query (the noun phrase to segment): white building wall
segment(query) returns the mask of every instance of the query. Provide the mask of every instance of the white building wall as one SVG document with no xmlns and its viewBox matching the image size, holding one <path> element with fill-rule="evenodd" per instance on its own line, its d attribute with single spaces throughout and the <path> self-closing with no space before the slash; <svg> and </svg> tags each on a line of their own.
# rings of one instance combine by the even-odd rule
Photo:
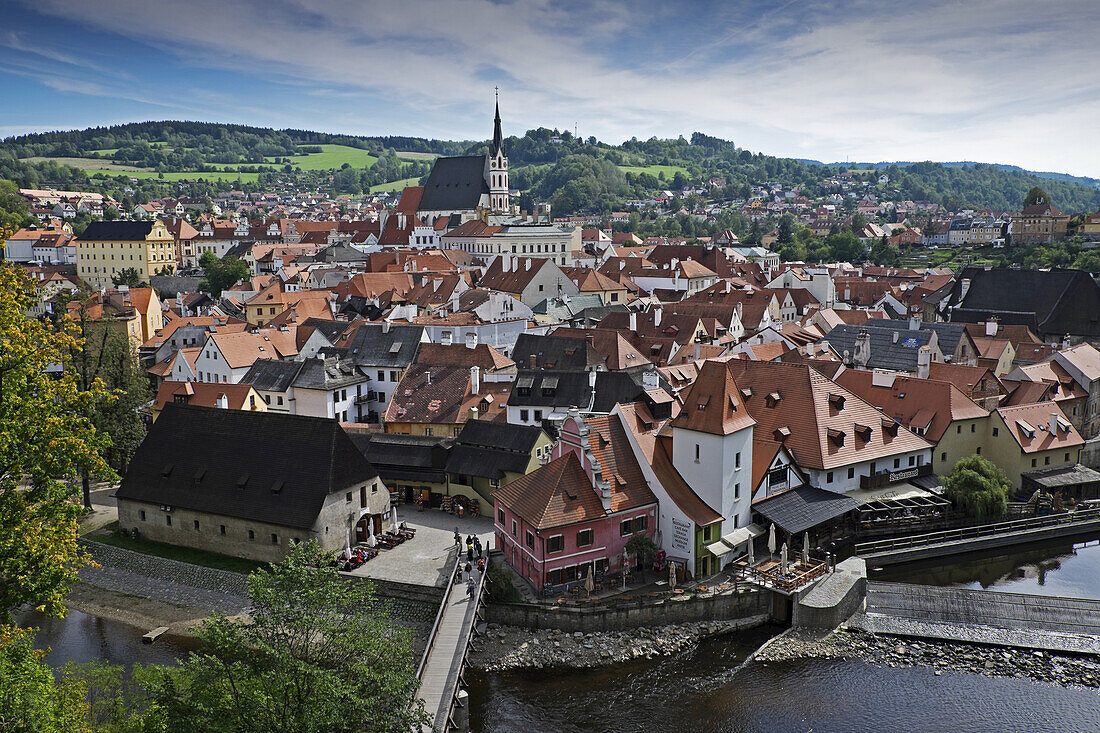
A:
<svg viewBox="0 0 1100 733">
<path fill-rule="evenodd" d="M 678 428 L 673 429 L 673 464 L 684 479 L 703 500 L 723 517 L 723 535 L 749 523 L 751 496 L 752 427 L 748 427 L 726 436 L 721 436 Z M 696 445 L 699 457 L 696 462 Z"/>
</svg>

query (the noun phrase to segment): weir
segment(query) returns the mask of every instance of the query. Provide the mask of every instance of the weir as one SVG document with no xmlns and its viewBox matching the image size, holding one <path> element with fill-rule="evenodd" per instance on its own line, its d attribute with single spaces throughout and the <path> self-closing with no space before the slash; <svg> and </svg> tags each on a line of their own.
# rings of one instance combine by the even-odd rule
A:
<svg viewBox="0 0 1100 733">
<path fill-rule="evenodd" d="M 850 626 L 877 633 L 1065 652 L 1100 654 L 1100 601 L 895 583 L 868 581 L 866 609 L 849 619 Z"/>
</svg>

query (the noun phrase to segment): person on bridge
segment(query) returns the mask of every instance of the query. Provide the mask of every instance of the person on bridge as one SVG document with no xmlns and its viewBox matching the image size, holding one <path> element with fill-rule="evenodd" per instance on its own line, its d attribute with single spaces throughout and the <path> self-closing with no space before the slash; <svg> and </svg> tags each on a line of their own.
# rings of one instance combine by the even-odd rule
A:
<svg viewBox="0 0 1100 733">
<path fill-rule="evenodd" d="M 467 582 L 467 590 L 466 594 L 468 597 L 472 595 L 475 585 L 474 578 L 470 577 Z"/>
<path fill-rule="evenodd" d="M 462 542 L 462 539 L 457 527 L 455 529 L 454 536 L 455 544 L 461 546 Z"/>
</svg>

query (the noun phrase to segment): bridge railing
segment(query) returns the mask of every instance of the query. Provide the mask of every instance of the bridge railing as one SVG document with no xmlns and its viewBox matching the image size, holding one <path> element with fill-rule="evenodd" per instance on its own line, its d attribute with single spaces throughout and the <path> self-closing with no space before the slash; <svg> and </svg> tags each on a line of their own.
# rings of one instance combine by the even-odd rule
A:
<svg viewBox="0 0 1100 733">
<path fill-rule="evenodd" d="M 1071 523 L 1100 520 L 1100 509 L 1084 510 L 975 526 L 896 538 L 858 543 L 855 547 L 855 554 L 860 555 L 943 543 L 980 537 L 985 537 Z"/>
</svg>

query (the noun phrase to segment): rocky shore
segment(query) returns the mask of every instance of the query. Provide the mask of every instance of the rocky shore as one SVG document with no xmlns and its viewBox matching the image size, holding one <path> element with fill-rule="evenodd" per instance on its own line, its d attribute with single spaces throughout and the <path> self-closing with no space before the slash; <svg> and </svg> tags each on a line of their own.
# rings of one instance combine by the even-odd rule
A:
<svg viewBox="0 0 1100 733">
<path fill-rule="evenodd" d="M 759 625 L 756 619 L 704 622 L 606 632 L 569 632 L 558 630 L 532 630 L 490 624 L 485 634 L 477 636 L 470 658 L 471 665 L 481 670 L 496 671 L 532 668 L 591 668 L 637 659 L 648 659 L 675 654 L 692 648 L 704 639 Z"/>
<path fill-rule="evenodd" d="M 877 635 L 857 630 L 840 630 L 830 633 L 793 629 L 767 642 L 753 656 L 753 661 L 764 664 L 802 658 L 849 658 L 889 667 L 930 667 L 937 676 L 946 672 L 981 674 L 986 676 L 1024 678 L 1064 685 L 1100 687 L 1100 658 L 1093 656 L 1072 656 L 1033 650 L 930 641 Z"/>
</svg>

